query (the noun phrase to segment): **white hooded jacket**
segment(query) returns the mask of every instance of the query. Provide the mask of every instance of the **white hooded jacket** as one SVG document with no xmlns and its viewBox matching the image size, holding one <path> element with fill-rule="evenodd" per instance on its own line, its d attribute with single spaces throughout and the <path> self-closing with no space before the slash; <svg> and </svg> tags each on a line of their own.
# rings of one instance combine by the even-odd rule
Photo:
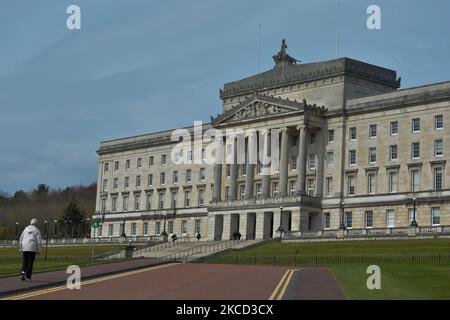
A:
<svg viewBox="0 0 450 320">
<path fill-rule="evenodd" d="M 41 242 L 41 234 L 39 230 L 36 226 L 32 225 L 30 225 L 24 229 L 21 235 L 19 244 L 20 246 L 20 251 L 22 252 L 26 252 L 26 251 L 39 253 L 41 248 L 42 243 Z"/>
</svg>

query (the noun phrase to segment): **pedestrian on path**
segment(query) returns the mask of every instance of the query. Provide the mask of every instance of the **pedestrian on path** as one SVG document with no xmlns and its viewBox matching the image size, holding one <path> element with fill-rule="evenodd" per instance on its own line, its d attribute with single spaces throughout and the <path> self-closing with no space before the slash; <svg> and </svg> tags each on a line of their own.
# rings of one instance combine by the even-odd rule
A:
<svg viewBox="0 0 450 320">
<path fill-rule="evenodd" d="M 32 219 L 29 226 L 24 229 L 21 235 L 19 243 L 20 251 L 22 252 L 23 258 L 21 273 L 20 273 L 22 282 L 26 279 L 31 280 L 33 265 L 36 255 L 40 253 L 41 245 L 41 234 L 39 230 L 36 226 L 38 223 L 38 219 Z"/>
</svg>

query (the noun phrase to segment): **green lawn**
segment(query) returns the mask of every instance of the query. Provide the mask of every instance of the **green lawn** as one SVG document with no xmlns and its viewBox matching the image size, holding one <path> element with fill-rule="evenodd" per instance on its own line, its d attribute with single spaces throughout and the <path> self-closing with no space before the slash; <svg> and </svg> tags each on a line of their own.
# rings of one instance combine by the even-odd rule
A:
<svg viewBox="0 0 450 320">
<path fill-rule="evenodd" d="M 36 272 L 64 268 L 72 264 L 81 265 L 87 265 L 91 264 L 89 259 L 91 255 L 92 246 L 75 246 L 53 247 L 49 246 L 48 249 L 48 256 L 47 261 L 44 260 L 45 248 L 43 248 L 42 253 L 35 259 L 34 270 Z M 0 248 L 0 276 L 12 275 L 19 274 L 21 263 L 21 254 L 17 248 Z M 97 245 L 94 250 L 94 254 L 97 255 L 122 248 L 124 246 L 116 245 Z"/>
<path fill-rule="evenodd" d="M 450 239 L 438 239 L 434 240 L 346 241 L 327 242 L 291 243 L 270 242 L 242 251 L 230 253 L 208 261 L 214 263 L 265 264 L 292 266 L 296 264 L 301 267 L 305 263 L 315 262 L 315 256 L 322 257 L 320 261 L 329 267 L 343 287 L 346 293 L 350 299 L 450 299 L 450 262 L 437 263 L 437 259 L 426 262 L 409 262 L 410 257 L 431 256 L 450 257 Z M 373 259 L 381 268 L 381 290 L 367 290 L 366 281 L 369 276 L 366 272 L 368 266 L 373 263 L 368 260 Z M 399 259 L 386 264 L 384 257 Z M 335 264 L 339 256 L 340 265 Z"/>
</svg>

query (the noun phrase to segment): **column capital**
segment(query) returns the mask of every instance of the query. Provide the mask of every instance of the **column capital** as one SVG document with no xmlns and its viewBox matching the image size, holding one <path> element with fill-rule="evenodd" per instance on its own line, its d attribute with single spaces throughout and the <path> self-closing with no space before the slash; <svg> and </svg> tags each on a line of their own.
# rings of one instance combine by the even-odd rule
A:
<svg viewBox="0 0 450 320">
<path fill-rule="evenodd" d="M 298 130 L 304 130 L 302 129 L 306 130 L 309 129 L 309 125 L 303 124 L 301 125 L 297 125 L 296 128 Z"/>
</svg>

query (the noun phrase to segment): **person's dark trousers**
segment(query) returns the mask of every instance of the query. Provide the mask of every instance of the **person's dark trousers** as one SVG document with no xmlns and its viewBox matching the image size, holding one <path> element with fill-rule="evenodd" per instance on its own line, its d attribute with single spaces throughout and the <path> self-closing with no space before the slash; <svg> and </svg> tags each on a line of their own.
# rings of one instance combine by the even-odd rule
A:
<svg viewBox="0 0 450 320">
<path fill-rule="evenodd" d="M 37 253 L 33 252 L 25 251 L 27 252 L 23 252 L 23 256 L 22 271 L 25 272 L 26 276 L 27 279 L 31 279 L 32 273 L 33 265 L 35 258 L 36 254 Z"/>
</svg>

